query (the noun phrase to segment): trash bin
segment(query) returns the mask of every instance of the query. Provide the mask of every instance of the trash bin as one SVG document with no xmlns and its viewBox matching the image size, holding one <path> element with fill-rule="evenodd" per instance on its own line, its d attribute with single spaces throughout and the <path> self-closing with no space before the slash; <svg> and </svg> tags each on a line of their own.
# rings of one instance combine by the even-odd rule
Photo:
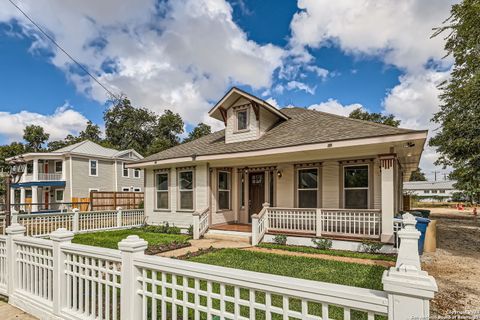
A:
<svg viewBox="0 0 480 320">
<path fill-rule="evenodd" d="M 416 211 L 421 213 L 423 218 L 429 218 L 431 211 L 426 209 L 413 209 Z"/>
<path fill-rule="evenodd" d="M 418 243 L 418 250 L 420 255 L 424 254 L 423 253 L 424 244 L 425 240 L 425 236 L 428 225 L 430 221 L 429 219 L 420 217 L 416 217 L 416 221 L 417 221 L 416 225 L 416 229 L 421 232 L 421 234 Z"/>
</svg>

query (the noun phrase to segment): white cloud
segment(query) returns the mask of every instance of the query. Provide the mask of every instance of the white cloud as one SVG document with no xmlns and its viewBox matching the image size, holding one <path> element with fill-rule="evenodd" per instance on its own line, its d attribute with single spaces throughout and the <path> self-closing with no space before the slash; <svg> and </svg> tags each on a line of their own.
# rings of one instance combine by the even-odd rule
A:
<svg viewBox="0 0 480 320">
<path fill-rule="evenodd" d="M 315 94 L 316 87 L 312 87 L 308 85 L 305 83 L 297 81 L 293 80 L 295 81 L 289 81 L 287 84 L 286 88 L 289 90 L 299 90 L 304 91 L 312 95 Z"/>
<path fill-rule="evenodd" d="M 23 111 L 16 113 L 0 112 L 0 135 L 3 135 L 9 141 L 22 140 L 23 130 L 27 125 L 38 125 L 43 127 L 46 133 L 50 134 L 50 141 L 55 140 L 63 139 L 69 134 L 76 134 L 84 129 L 88 120 L 80 113 L 72 109 L 69 105 L 65 104 L 64 106 L 57 108 L 53 114 L 47 115 L 27 111 Z"/>
<path fill-rule="evenodd" d="M 326 112 L 343 116 L 347 116 L 354 110 L 359 108 L 364 110 L 365 109 L 362 105 L 358 103 L 346 105 L 343 105 L 336 100 L 334 99 L 329 99 L 328 101 L 317 104 L 309 105 L 311 106 L 307 107 L 309 109 Z"/>
<path fill-rule="evenodd" d="M 260 45 L 248 39 L 246 33 L 235 24 L 232 17 L 232 7 L 224 0 L 178 0 L 158 3 L 154 0 L 125 1 L 120 4 L 116 0 L 90 1 L 62 1 L 50 3 L 47 11 L 43 2 L 30 0 L 19 2 L 20 6 L 48 31 L 75 57 L 90 68 L 107 87 L 114 91 L 126 93 L 135 105 L 148 107 L 159 113 L 167 108 L 177 111 L 188 123 L 196 123 L 208 111 L 212 100 L 219 98 L 233 84 L 249 85 L 255 89 L 268 88 L 272 85 L 272 74 L 281 64 L 286 51 L 270 44 Z M 106 98 L 105 92 L 90 79 L 71 72 L 72 63 L 62 54 L 53 48 L 52 63 L 66 72 L 79 91 L 87 93 L 102 103 Z M 7 2 L 0 2 L 0 22 L 9 22 L 13 19 L 18 19 L 23 27 L 23 31 L 30 34 L 36 33 L 32 26 Z M 34 46 L 52 46 L 47 42 L 39 39 Z"/>
</svg>

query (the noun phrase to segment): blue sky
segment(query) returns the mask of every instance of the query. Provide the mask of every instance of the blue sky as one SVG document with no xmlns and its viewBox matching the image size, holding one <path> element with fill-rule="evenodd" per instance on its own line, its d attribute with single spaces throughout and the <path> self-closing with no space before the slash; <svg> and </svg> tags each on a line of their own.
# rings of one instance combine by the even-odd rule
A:
<svg viewBox="0 0 480 320">
<path fill-rule="evenodd" d="M 406 3 L 382 2 L 374 6 L 366 0 L 346 1 L 340 4 L 325 0 L 276 1 L 232 0 L 188 0 L 172 1 L 139 0 L 134 6 L 127 3 L 112 8 L 113 0 L 107 0 L 97 4 L 52 2 L 48 10 L 33 0 L 18 3 L 42 27 L 114 92 L 127 94 L 137 106 L 147 107 L 159 113 L 168 108 L 180 113 L 186 121 L 188 130 L 202 120 L 217 128 L 221 126 L 204 115 L 209 107 L 234 84 L 280 107 L 293 105 L 346 115 L 355 108 L 393 114 L 402 120 L 403 126 L 420 129 L 436 129 L 429 120 L 439 105 L 437 83 L 448 78 L 451 61 L 443 59 L 443 39 L 430 39 L 431 30 L 447 17 L 452 1 L 440 0 L 433 7 L 426 1 L 417 0 Z M 0 108 L 0 143 L 21 139 L 22 126 L 33 123 L 44 125 L 54 140 L 82 129 L 87 119 L 102 125 L 102 115 L 106 107 L 105 93 L 50 43 L 6 1 L 0 5 L 0 90 L 2 97 Z M 423 166 L 431 170 L 436 156 L 433 150 L 427 150 Z"/>
</svg>

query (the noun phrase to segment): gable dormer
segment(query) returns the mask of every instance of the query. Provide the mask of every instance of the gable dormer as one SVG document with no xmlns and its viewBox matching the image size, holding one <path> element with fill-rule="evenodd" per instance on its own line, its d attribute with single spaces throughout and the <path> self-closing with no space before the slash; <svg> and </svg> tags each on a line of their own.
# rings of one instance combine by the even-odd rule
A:
<svg viewBox="0 0 480 320">
<path fill-rule="evenodd" d="M 288 120 L 288 117 L 279 110 L 266 102 L 237 88 L 233 88 L 210 110 L 209 115 L 214 118 L 223 121 L 225 125 L 225 142 L 230 143 L 254 140 L 258 139 L 278 122 Z"/>
</svg>

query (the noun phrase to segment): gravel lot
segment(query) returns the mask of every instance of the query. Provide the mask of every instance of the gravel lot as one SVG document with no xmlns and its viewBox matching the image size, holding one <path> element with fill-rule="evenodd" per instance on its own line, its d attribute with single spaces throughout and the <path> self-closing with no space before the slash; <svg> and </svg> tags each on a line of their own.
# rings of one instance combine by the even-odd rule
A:
<svg viewBox="0 0 480 320">
<path fill-rule="evenodd" d="M 425 253 L 422 258 L 422 268 L 436 278 L 439 290 L 431 304 L 431 315 L 443 316 L 450 314 L 454 311 L 475 311 L 480 312 L 480 218 L 476 222 L 470 212 L 461 212 L 450 209 L 433 209 L 431 218 L 437 220 L 437 251 L 433 253 Z"/>
</svg>

